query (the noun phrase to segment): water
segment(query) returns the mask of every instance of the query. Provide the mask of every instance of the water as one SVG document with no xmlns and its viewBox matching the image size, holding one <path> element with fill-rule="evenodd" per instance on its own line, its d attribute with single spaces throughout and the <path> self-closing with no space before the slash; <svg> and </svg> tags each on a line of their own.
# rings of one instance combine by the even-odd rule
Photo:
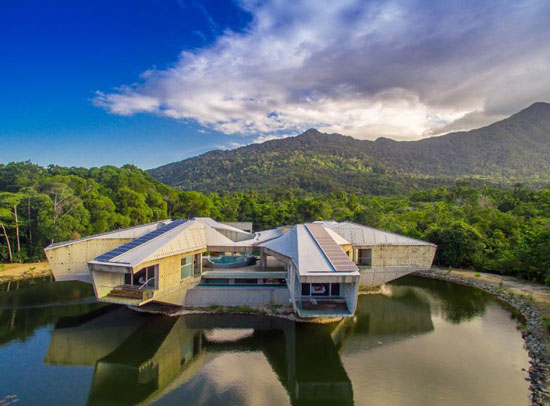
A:
<svg viewBox="0 0 550 406">
<path fill-rule="evenodd" d="M 250 257 L 246 256 L 226 255 L 224 256 L 210 258 L 211 262 L 215 263 L 224 264 L 230 264 L 237 263 L 246 262 L 248 261 Z"/>
<path fill-rule="evenodd" d="M 528 405 L 528 384 L 525 380 L 528 361 L 516 320 L 509 310 L 481 291 L 440 281 L 408 277 L 387 286 L 383 295 L 360 296 L 356 318 L 328 325 L 303 325 L 280 319 L 243 315 L 194 315 L 176 318 L 146 315 L 123 308 L 92 303 L 90 286 L 77 283 L 40 283 L 13 291 L 0 290 L 0 404 L 39 405 L 379 405 Z"/>
</svg>

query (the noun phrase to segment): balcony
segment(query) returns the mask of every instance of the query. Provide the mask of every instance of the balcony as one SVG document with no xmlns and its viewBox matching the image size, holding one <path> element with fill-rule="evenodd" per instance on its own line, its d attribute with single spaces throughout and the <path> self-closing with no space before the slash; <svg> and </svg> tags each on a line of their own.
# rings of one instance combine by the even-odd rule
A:
<svg viewBox="0 0 550 406">
<path fill-rule="evenodd" d="M 152 288 L 144 286 L 141 287 L 133 285 L 120 285 L 115 287 L 105 296 L 101 298 L 102 301 L 128 305 L 135 305 L 139 306 L 153 299 L 154 291 Z"/>
<path fill-rule="evenodd" d="M 300 317 L 321 317 L 319 318 L 328 317 L 349 317 L 353 315 L 349 310 L 346 302 L 344 298 L 316 298 L 312 299 L 308 298 L 301 298 L 303 299 L 296 302 L 297 312 Z"/>
</svg>

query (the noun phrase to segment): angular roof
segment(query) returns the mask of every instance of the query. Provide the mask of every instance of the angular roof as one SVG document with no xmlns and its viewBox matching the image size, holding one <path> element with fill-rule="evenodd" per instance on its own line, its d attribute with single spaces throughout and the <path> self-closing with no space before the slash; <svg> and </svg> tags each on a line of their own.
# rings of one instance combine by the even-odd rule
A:
<svg viewBox="0 0 550 406">
<path fill-rule="evenodd" d="M 254 232 L 253 238 L 233 243 L 233 245 L 238 246 L 256 246 L 266 242 L 273 239 L 280 237 L 283 233 L 279 228 L 272 229 L 258 232 Z"/>
<path fill-rule="evenodd" d="M 347 245 L 351 244 L 350 242 L 340 235 L 331 229 L 323 225 L 323 226 L 327 232 L 337 245 Z"/>
<path fill-rule="evenodd" d="M 285 256 L 291 259 L 301 275 L 311 273 L 319 273 L 336 272 L 336 269 L 325 252 L 324 252 L 319 243 L 304 224 L 300 224 L 295 226 L 288 232 L 274 239 L 260 245 L 261 246 Z M 350 261 L 349 272 L 357 272 L 357 267 Z"/>
<path fill-rule="evenodd" d="M 178 253 L 206 247 L 204 224 L 193 221 L 175 220 L 167 225 L 99 256 L 89 263 L 93 264 L 120 265 L 134 267 L 148 260 Z M 197 229 L 198 235 L 185 238 L 184 233 L 192 228 Z"/>
<path fill-rule="evenodd" d="M 230 226 L 235 227 L 242 230 L 242 231 L 249 232 L 246 230 L 252 230 L 253 228 L 253 222 L 227 222 L 225 221 L 220 223 Z"/>
<path fill-rule="evenodd" d="M 88 236 L 77 239 L 59 242 L 48 245 L 44 250 L 48 250 L 81 242 L 97 239 L 134 239 L 165 226 L 173 221 L 170 219 L 154 222 L 135 226 Z"/>
<path fill-rule="evenodd" d="M 209 246 L 231 246 L 236 244 L 227 237 L 217 231 L 213 228 L 203 223 L 204 225 L 206 240 L 206 244 Z"/>
<path fill-rule="evenodd" d="M 356 246 L 394 245 L 420 245 L 435 246 L 432 243 L 412 238 L 366 226 L 350 222 L 334 222 L 326 221 L 324 222 L 315 222 L 322 224 L 324 227 L 332 230 L 351 243 Z"/>
<path fill-rule="evenodd" d="M 192 220 L 198 221 L 203 223 L 215 229 L 230 231 L 241 234 L 246 235 L 251 235 L 251 234 L 240 229 L 227 224 L 221 223 L 216 221 L 211 218 L 207 217 L 194 217 Z"/>
</svg>

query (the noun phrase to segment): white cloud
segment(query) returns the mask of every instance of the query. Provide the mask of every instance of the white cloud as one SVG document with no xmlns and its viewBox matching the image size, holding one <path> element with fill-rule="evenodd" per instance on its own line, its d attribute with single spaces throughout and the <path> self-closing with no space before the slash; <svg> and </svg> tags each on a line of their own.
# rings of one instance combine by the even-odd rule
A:
<svg viewBox="0 0 550 406">
<path fill-rule="evenodd" d="M 261 143 L 272 140 L 287 138 L 295 135 L 297 134 L 262 134 L 255 138 L 252 142 L 253 143 Z"/>
<path fill-rule="evenodd" d="M 152 113 L 174 118 L 194 120 L 204 127 L 228 134 L 259 135 L 258 140 L 302 131 L 310 127 L 366 138 L 382 136 L 405 139 L 419 138 L 457 127 L 464 128 L 512 113 L 535 101 L 548 99 L 550 92 L 550 27 L 548 21 L 550 2 L 541 0 L 503 1 L 496 7 L 493 2 L 472 0 L 432 2 L 417 0 L 373 1 L 349 0 L 288 1 L 276 0 L 258 2 L 250 0 L 240 3 L 254 18 L 244 33 L 224 32 L 213 45 L 191 52 L 184 51 L 173 65 L 165 70 L 148 70 L 136 84 L 121 87 L 110 93 L 98 92 L 94 103 L 116 114 Z"/>
</svg>

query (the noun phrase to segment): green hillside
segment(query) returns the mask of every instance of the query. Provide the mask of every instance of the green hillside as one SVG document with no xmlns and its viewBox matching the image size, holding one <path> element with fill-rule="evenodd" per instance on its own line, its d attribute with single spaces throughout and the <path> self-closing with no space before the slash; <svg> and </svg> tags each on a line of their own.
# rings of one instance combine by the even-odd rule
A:
<svg viewBox="0 0 550 406">
<path fill-rule="evenodd" d="M 530 190 L 519 186 L 508 190 L 485 187 L 454 186 L 437 188 L 390 196 L 355 195 L 344 192 L 325 194 L 292 191 L 232 193 L 219 194 L 175 190 L 151 178 L 147 173 L 133 166 L 90 168 L 41 167 L 28 162 L 0 164 L 0 277 L 3 269 L 2 262 L 36 261 L 44 257 L 43 248 L 49 243 L 167 218 L 188 218 L 196 216 L 208 216 L 223 221 L 252 221 L 256 230 L 323 219 L 356 222 L 436 243 L 438 247 L 436 263 L 442 266 L 465 267 L 520 276 L 535 281 L 550 283 L 550 189 Z"/>
<path fill-rule="evenodd" d="M 459 132 L 417 141 L 399 142 L 383 138 L 374 141 L 360 140 L 337 134 L 325 134 L 312 129 L 298 136 L 251 145 L 228 151 L 215 151 L 150 170 L 151 175 L 162 182 L 185 190 L 226 191 L 268 190 L 276 188 L 297 189 L 319 192 L 334 192 L 342 189 L 354 193 L 386 194 L 451 184 L 458 178 L 487 183 L 512 184 L 518 182 L 533 184 L 546 184 L 550 179 L 550 103 L 536 103 L 528 108 L 506 119 L 486 127 L 466 132 Z"/>
</svg>

